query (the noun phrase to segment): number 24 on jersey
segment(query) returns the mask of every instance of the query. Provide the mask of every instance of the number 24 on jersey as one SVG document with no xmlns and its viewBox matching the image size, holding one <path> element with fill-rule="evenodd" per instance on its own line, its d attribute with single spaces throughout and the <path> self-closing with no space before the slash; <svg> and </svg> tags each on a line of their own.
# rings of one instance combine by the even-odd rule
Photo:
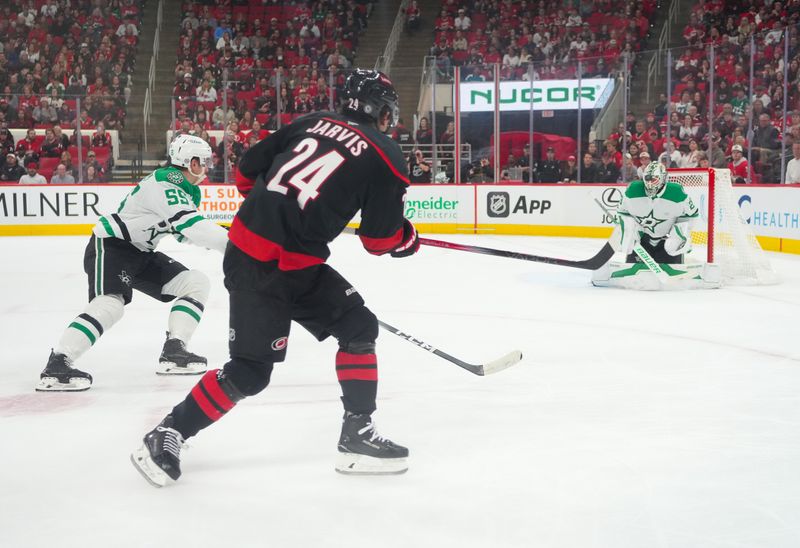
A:
<svg viewBox="0 0 800 548">
<path fill-rule="evenodd" d="M 297 154 L 284 164 L 270 180 L 267 184 L 267 189 L 276 192 L 286 195 L 288 191 L 288 185 L 298 190 L 297 200 L 300 208 L 304 209 L 309 200 L 314 200 L 319 194 L 319 189 L 345 160 L 339 152 L 332 150 L 321 156 L 313 158 L 319 144 L 317 140 L 312 138 L 305 138 L 292 150 Z M 289 171 L 296 168 L 300 168 L 285 181 L 284 178 Z"/>
</svg>

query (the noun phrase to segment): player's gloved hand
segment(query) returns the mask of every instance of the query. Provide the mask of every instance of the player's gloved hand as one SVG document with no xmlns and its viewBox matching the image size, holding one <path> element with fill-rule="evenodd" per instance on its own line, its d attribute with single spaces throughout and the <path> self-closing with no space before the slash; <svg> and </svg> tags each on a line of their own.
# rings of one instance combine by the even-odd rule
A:
<svg viewBox="0 0 800 548">
<path fill-rule="evenodd" d="M 673 226 L 664 243 L 664 248 L 667 253 L 672 256 L 678 256 L 689 252 L 691 248 L 691 241 L 675 226 Z"/>
<path fill-rule="evenodd" d="M 418 233 L 412 223 L 406 219 L 404 220 L 403 233 L 403 239 L 400 245 L 390 252 L 391 257 L 400 258 L 411 256 L 419 250 L 420 244 Z"/>
</svg>

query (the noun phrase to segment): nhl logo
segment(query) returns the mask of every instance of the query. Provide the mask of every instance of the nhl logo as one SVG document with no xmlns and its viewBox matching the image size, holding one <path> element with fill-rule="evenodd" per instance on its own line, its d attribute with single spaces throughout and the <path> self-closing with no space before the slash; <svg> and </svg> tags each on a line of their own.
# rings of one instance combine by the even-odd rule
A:
<svg viewBox="0 0 800 548">
<path fill-rule="evenodd" d="M 506 192 L 489 192 L 487 196 L 487 215 L 490 217 L 509 217 L 509 211 L 510 195 Z"/>
</svg>

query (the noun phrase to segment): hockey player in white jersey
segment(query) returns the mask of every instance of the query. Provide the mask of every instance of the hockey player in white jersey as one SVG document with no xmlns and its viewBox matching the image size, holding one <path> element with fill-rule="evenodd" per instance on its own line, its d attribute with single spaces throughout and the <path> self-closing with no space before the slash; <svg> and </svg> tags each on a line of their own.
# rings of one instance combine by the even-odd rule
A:
<svg viewBox="0 0 800 548">
<path fill-rule="evenodd" d="M 679 183 L 668 182 L 666 168 L 659 162 L 652 162 L 645 169 L 642 180 L 634 181 L 628 186 L 618 207 L 615 228 L 609 241 L 616 252 L 622 252 L 626 258 L 624 263 L 610 262 L 593 274 L 592 281 L 594 285 L 626 287 L 636 289 L 663 289 L 662 285 L 654 274 L 658 273 L 662 279 L 672 277 L 683 280 L 703 280 L 703 274 L 694 267 L 670 266 L 684 264 L 686 255 L 691 251 L 691 222 L 700 216 L 698 209 Z M 691 283 L 682 287 L 693 287 Z M 698 287 L 703 284 L 693 284 Z"/>
<path fill-rule="evenodd" d="M 147 176 L 122 200 L 116 212 L 102 215 L 95 226 L 84 256 L 84 269 L 88 276 L 89 304 L 67 327 L 50 355 L 36 391 L 82 391 L 91 388 L 92 375 L 72 367 L 73 363 L 123 316 L 124 306 L 131 301 L 134 289 L 163 302 L 173 302 L 168 319 L 168 330 L 156 373 L 167 375 L 201 374 L 206 370 L 206 358 L 187 352 L 186 347 L 202 316 L 210 285 L 207 276 L 201 272 L 189 269 L 155 249 L 166 235 L 223 253 L 228 241 L 226 230 L 203 217 L 198 211 L 201 193 L 197 185 L 204 180 L 211 165 L 212 153 L 210 146 L 197 136 L 180 135 L 169 146 L 170 163 Z"/>
</svg>

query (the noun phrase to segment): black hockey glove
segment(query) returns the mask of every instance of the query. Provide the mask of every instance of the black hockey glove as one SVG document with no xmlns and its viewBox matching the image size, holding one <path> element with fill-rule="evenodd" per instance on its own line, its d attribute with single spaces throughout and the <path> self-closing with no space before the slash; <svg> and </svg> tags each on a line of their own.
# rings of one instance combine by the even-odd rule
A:
<svg viewBox="0 0 800 548">
<path fill-rule="evenodd" d="M 419 250 L 420 244 L 418 233 L 413 225 L 409 220 L 405 219 L 403 229 L 403 239 L 400 245 L 390 252 L 391 257 L 400 258 L 411 256 Z"/>
</svg>

